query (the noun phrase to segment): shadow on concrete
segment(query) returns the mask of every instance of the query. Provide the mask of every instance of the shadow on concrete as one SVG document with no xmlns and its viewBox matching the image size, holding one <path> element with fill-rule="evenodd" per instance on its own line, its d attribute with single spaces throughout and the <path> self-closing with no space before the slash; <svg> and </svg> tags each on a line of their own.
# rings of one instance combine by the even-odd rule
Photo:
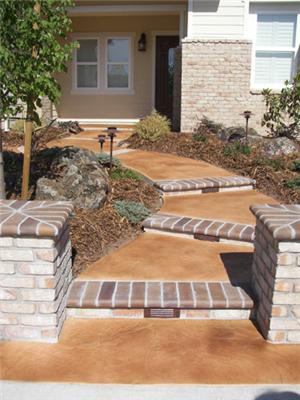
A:
<svg viewBox="0 0 300 400">
<path fill-rule="evenodd" d="M 271 392 L 267 392 L 255 398 L 255 400 L 300 400 L 300 395 L 296 393 L 292 392 L 277 392 L 269 391 Z"/>
<path fill-rule="evenodd" d="M 253 253 L 221 253 L 220 256 L 226 270 L 228 277 L 230 281 L 233 286 L 238 286 L 242 287 L 246 286 L 248 287 L 251 283 L 251 271 L 253 259 Z"/>
</svg>

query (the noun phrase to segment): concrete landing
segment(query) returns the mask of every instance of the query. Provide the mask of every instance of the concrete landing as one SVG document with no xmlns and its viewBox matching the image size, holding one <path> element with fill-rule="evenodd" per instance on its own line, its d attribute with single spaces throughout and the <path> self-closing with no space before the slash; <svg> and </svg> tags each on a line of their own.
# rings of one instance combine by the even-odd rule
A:
<svg viewBox="0 0 300 400">
<path fill-rule="evenodd" d="M 48 344 L 5 342 L 0 344 L 2 380 L 8 380 L 34 382 L 64 382 L 106 384 L 192 384 L 200 385 L 277 384 L 297 384 L 300 380 L 300 345 L 273 345 L 264 340 L 250 321 L 217 321 L 165 320 L 98 320 L 92 319 L 88 320 L 68 319 L 65 324 L 59 344 Z"/>
<path fill-rule="evenodd" d="M 230 280 L 232 282 L 249 282 L 252 259 L 252 252 L 249 247 L 216 243 L 212 243 L 153 234 L 145 233 L 132 242 L 124 246 L 94 263 L 76 279 L 79 280 L 135 280 L 208 281 Z"/>
</svg>

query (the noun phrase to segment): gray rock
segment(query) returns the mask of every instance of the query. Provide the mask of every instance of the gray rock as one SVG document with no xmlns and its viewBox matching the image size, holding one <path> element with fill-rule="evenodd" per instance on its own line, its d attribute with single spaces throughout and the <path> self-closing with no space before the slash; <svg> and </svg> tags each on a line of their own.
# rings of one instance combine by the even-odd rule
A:
<svg viewBox="0 0 300 400">
<path fill-rule="evenodd" d="M 40 178 L 37 182 L 36 195 L 36 199 L 43 200 L 51 200 L 72 201 L 75 206 L 81 208 L 100 208 L 105 202 L 109 188 L 109 184 L 108 175 L 106 171 L 100 164 L 95 153 L 86 150 L 75 148 L 66 148 L 53 152 L 53 148 L 48 151 L 53 153 L 53 160 L 51 166 L 51 171 L 54 171 L 53 176 Z"/>
<path fill-rule="evenodd" d="M 280 138 L 265 139 L 265 144 L 263 145 L 263 149 L 266 154 L 266 155 L 273 156 L 287 155 L 299 152 L 299 144 L 298 144 L 294 141 L 286 137 L 278 137 Z"/>
</svg>

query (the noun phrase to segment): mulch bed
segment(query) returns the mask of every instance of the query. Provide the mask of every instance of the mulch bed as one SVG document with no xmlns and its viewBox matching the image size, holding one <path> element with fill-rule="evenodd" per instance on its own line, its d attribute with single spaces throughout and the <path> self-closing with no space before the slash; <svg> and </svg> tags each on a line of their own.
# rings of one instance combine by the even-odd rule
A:
<svg viewBox="0 0 300 400">
<path fill-rule="evenodd" d="M 113 205 L 116 200 L 123 200 L 140 202 L 152 212 L 157 211 L 161 205 L 161 201 L 159 193 L 150 185 L 143 181 L 139 181 L 130 179 L 123 179 L 121 180 L 111 181 L 111 192 L 104 207 L 98 210 L 90 209 L 76 209 L 74 218 L 71 219 L 71 239 L 74 257 L 73 268 L 73 276 L 75 277 L 86 269 L 87 266 L 124 244 L 132 240 L 142 233 L 141 224 L 130 224 L 126 218 L 121 218 L 115 210 Z"/>
<path fill-rule="evenodd" d="M 132 135 L 127 141 L 131 148 L 167 153 L 171 153 L 180 156 L 208 162 L 231 171 L 239 175 L 248 176 L 256 180 L 258 189 L 262 192 L 273 197 L 286 204 L 300 203 L 300 192 L 299 190 L 286 187 L 285 183 L 290 180 L 299 177 L 299 172 L 291 171 L 289 168 L 293 161 L 300 158 L 297 154 L 290 156 L 272 158 L 274 166 L 270 166 L 269 158 L 266 157 L 260 149 L 258 145 L 253 145 L 252 150 L 250 155 L 239 153 L 228 155 L 224 154 L 225 148 L 228 144 L 221 141 L 212 134 L 206 133 L 204 142 L 199 142 L 194 140 L 191 134 L 177 133 L 170 133 L 155 142 L 140 139 L 138 135 Z"/>
</svg>

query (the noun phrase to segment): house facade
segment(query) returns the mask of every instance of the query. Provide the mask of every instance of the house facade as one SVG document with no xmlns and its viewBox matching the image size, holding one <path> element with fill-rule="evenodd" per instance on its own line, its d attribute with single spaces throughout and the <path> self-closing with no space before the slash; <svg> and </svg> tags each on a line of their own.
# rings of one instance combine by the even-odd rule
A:
<svg viewBox="0 0 300 400">
<path fill-rule="evenodd" d="M 58 79 L 62 89 L 62 96 L 55 110 L 45 101 L 45 110 L 53 115 L 55 111 L 61 120 L 73 119 L 90 124 L 133 124 L 156 108 L 171 119 L 175 130 L 191 132 L 203 116 L 230 126 L 244 124 L 242 113 L 247 109 L 253 112 L 251 123 L 254 128 L 259 128 L 264 107 L 261 91 L 264 87 L 279 91 L 285 80 L 289 80 L 296 73 L 300 35 L 300 1 L 222 0 L 189 0 L 115 1 L 77 0 L 74 8 L 70 10 L 73 26 L 71 37 L 79 42 L 80 47 L 76 50 L 68 67 L 68 73 L 59 75 Z"/>
</svg>

